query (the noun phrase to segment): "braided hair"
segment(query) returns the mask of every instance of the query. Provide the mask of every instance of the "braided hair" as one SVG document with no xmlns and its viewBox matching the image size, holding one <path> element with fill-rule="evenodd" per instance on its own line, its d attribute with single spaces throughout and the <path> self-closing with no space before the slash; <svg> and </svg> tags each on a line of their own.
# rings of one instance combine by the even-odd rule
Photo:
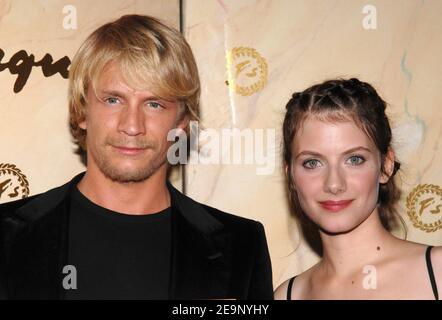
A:
<svg viewBox="0 0 442 320">
<path fill-rule="evenodd" d="M 308 116 L 314 116 L 320 119 L 332 121 L 346 121 L 353 120 L 368 136 L 375 144 L 381 155 L 382 173 L 387 174 L 384 165 L 385 159 L 391 146 L 392 134 L 389 122 L 385 112 L 386 104 L 371 85 L 354 78 L 347 80 L 341 79 L 329 80 L 311 87 L 301 92 L 294 93 L 286 106 L 286 112 L 283 124 L 283 156 L 287 169 L 287 181 L 290 201 L 295 214 L 304 223 L 311 223 L 307 218 L 300 205 L 294 185 L 292 174 L 292 143 L 298 129 Z M 403 219 L 397 214 L 396 204 L 400 197 L 400 191 L 397 186 L 394 177 L 400 166 L 399 162 L 395 160 L 393 173 L 387 183 L 380 185 L 378 199 L 379 214 L 382 224 L 387 230 L 391 230 L 396 224 L 398 219 L 404 224 Z"/>
</svg>

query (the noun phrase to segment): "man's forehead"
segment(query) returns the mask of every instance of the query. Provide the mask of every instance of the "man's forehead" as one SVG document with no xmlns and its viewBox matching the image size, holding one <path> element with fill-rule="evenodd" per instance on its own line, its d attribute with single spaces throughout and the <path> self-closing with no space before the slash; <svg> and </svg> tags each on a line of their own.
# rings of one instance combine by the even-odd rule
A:
<svg viewBox="0 0 442 320">
<path fill-rule="evenodd" d="M 104 66 L 103 68 L 95 80 L 95 85 L 97 90 L 100 89 L 110 87 L 118 88 L 135 91 L 135 88 L 129 84 L 127 79 L 122 74 L 120 66 L 114 62 L 113 62 Z"/>
<path fill-rule="evenodd" d="M 128 81 L 127 77 L 124 77 L 120 67 L 117 63 L 113 62 L 106 65 L 96 79 L 95 83 L 93 83 L 95 91 L 98 93 L 103 92 L 117 92 L 130 94 L 143 95 L 155 96 L 152 91 L 146 88 L 142 88 L 140 80 L 140 85 L 136 86 Z"/>
<path fill-rule="evenodd" d="M 120 62 L 115 61 L 109 61 L 102 69 L 92 83 L 93 89 L 97 95 L 104 92 L 118 92 L 122 95 L 135 95 L 147 98 L 153 98 L 175 103 L 179 101 L 179 98 L 175 96 L 158 86 L 154 86 L 155 80 L 147 76 L 142 79 L 139 75 L 132 71 L 132 73 L 127 72 L 123 72 Z"/>
</svg>

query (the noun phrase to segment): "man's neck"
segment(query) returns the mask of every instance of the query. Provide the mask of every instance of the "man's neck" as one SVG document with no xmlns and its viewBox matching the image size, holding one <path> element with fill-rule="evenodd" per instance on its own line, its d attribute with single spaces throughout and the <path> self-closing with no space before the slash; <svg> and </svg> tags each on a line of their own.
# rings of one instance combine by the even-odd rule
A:
<svg viewBox="0 0 442 320">
<path fill-rule="evenodd" d="M 113 181 L 107 177 L 99 170 L 88 169 L 82 179 L 77 186 L 81 193 L 94 203 L 100 206 L 110 210 L 125 214 L 134 215 L 140 215 L 156 213 L 162 211 L 170 206 L 170 195 L 166 183 L 167 166 L 165 165 L 147 179 L 141 182 L 133 183 L 122 183 Z"/>
</svg>

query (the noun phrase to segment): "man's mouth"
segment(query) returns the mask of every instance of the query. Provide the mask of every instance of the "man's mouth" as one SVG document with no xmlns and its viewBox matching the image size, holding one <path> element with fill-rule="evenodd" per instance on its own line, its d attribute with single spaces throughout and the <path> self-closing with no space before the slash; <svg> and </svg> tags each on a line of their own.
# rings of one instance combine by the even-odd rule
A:
<svg viewBox="0 0 442 320">
<path fill-rule="evenodd" d="M 122 146 L 112 146 L 120 153 L 126 155 L 137 155 L 142 153 L 147 148 L 130 147 Z"/>
</svg>

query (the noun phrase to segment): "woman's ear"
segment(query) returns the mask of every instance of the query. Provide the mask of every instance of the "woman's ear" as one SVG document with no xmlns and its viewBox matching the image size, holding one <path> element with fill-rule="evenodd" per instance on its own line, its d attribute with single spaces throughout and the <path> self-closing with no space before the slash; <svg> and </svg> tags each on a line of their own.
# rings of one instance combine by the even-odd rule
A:
<svg viewBox="0 0 442 320">
<path fill-rule="evenodd" d="M 285 164 L 285 170 L 286 178 L 289 179 L 289 181 L 293 182 L 291 184 L 294 190 L 296 191 L 296 188 L 294 184 L 293 178 L 292 176 L 290 180 L 290 178 L 289 168 L 287 164 Z"/>
<path fill-rule="evenodd" d="M 384 160 L 382 164 L 383 168 L 380 179 L 380 183 L 382 184 L 386 184 L 392 176 L 394 174 L 395 160 L 395 156 L 393 150 L 389 148 Z"/>
</svg>

